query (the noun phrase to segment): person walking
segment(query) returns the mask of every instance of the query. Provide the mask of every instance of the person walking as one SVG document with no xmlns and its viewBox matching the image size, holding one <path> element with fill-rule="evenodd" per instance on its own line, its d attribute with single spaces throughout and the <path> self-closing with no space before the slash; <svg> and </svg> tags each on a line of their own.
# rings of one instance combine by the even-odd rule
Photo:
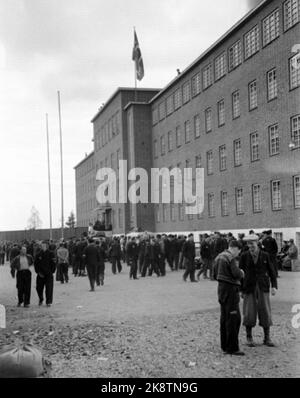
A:
<svg viewBox="0 0 300 398">
<path fill-rule="evenodd" d="M 258 237 L 255 235 L 250 235 L 244 238 L 247 243 L 249 250 L 242 254 L 240 260 L 239 265 L 245 274 L 241 288 L 242 296 L 244 300 L 243 305 L 243 324 L 246 328 L 247 343 L 250 348 L 255 346 L 252 335 L 252 328 L 256 326 L 257 316 L 259 321 L 259 325 L 264 329 L 264 344 L 270 347 L 275 346 L 270 337 L 270 326 L 272 326 L 272 321 L 270 299 L 270 284 L 271 286 L 271 293 L 274 297 L 278 288 L 276 274 L 273 264 L 270 260 L 269 255 L 258 247 Z"/>
<path fill-rule="evenodd" d="M 97 286 L 103 286 L 104 284 L 105 264 L 105 246 L 103 243 L 102 239 L 96 241 L 96 247 L 98 251 L 99 257 L 97 262 L 96 275 L 96 282 Z"/>
<path fill-rule="evenodd" d="M 232 355 L 243 356 L 244 352 L 240 351 L 239 344 L 239 333 L 241 322 L 241 315 L 239 305 L 241 280 L 244 276 L 244 272 L 239 268 L 237 260 L 241 250 L 240 244 L 236 241 L 233 240 L 229 242 L 229 248 L 216 257 L 214 269 L 214 276 L 218 283 L 218 300 L 221 308 L 220 327 L 220 333 L 221 347 L 224 353 Z"/>
<path fill-rule="evenodd" d="M 200 277 L 203 272 L 203 278 L 206 279 L 208 278 L 207 274 L 208 270 L 210 274 L 210 279 L 214 278 L 213 277 L 213 272 L 212 268 L 213 262 L 213 258 L 212 247 L 210 237 L 206 234 L 205 233 L 203 242 L 201 243 L 200 250 L 200 254 L 203 264 L 203 268 L 199 271 L 197 275 L 197 279 L 200 280 Z"/>
<path fill-rule="evenodd" d="M 138 278 L 137 276 L 138 266 L 139 248 L 137 243 L 136 242 L 135 237 L 133 237 L 128 241 L 126 249 L 128 264 L 130 266 L 130 270 L 129 277 L 131 279 L 137 280 Z"/>
<path fill-rule="evenodd" d="M 111 256 L 112 266 L 112 273 L 115 274 L 117 273 L 117 269 L 119 273 L 122 271 L 121 258 L 122 253 L 121 252 L 121 248 L 120 243 L 117 238 L 118 237 L 114 237 L 111 246 L 109 250 L 110 258 Z"/>
<path fill-rule="evenodd" d="M 24 303 L 24 307 L 27 308 L 30 306 L 31 289 L 31 285 L 32 275 L 30 269 L 31 266 L 33 266 L 33 258 L 31 255 L 27 254 L 27 250 L 25 246 L 23 246 L 19 255 L 14 258 L 11 265 L 11 274 L 14 279 L 16 273 L 16 285 L 18 293 L 18 308 Z"/>
<path fill-rule="evenodd" d="M 188 276 L 190 276 L 190 281 L 193 282 L 197 282 L 195 278 L 195 248 L 194 237 L 193 233 L 188 235 L 188 240 L 184 243 L 183 250 L 183 262 L 185 267 L 185 271 L 183 275 L 183 280 L 186 282 Z"/>
<path fill-rule="evenodd" d="M 68 277 L 69 257 L 69 252 L 68 250 L 63 243 L 60 243 L 59 247 L 57 251 L 57 265 L 59 269 L 60 281 L 63 285 L 63 283 L 68 283 L 69 279 Z"/>
<path fill-rule="evenodd" d="M 37 253 L 34 262 L 35 272 L 37 273 L 36 284 L 36 288 L 39 299 L 39 305 L 42 305 L 44 300 L 44 291 L 45 289 L 46 304 L 49 308 L 52 304 L 53 300 L 53 285 L 54 280 L 53 275 L 56 269 L 56 261 L 54 252 L 49 250 L 49 245 L 47 241 L 42 242 L 40 250 Z"/>
<path fill-rule="evenodd" d="M 83 253 L 83 257 L 84 263 L 86 266 L 89 280 L 90 284 L 90 290 L 91 292 L 95 291 L 95 286 L 98 263 L 100 262 L 100 256 L 99 251 L 96 246 L 93 240 L 90 237 L 88 246 L 84 249 Z"/>
</svg>

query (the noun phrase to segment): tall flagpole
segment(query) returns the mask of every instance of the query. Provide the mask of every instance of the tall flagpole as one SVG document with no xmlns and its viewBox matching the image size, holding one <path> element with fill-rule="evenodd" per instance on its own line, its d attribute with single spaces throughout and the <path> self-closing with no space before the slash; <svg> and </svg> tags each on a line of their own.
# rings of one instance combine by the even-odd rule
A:
<svg viewBox="0 0 300 398">
<path fill-rule="evenodd" d="M 136 61 L 134 61 L 135 68 L 134 68 L 135 84 L 135 102 L 137 102 L 137 76 Z M 135 26 L 134 28 L 134 47 L 135 45 Z"/>
<path fill-rule="evenodd" d="M 50 240 L 52 240 L 52 210 L 51 191 L 51 183 L 50 164 L 49 145 L 49 137 L 48 118 L 48 114 L 46 114 L 46 126 L 47 144 L 47 150 L 48 168 L 48 181 L 49 199 L 49 209 L 50 227 Z"/>
<path fill-rule="evenodd" d="M 61 116 L 61 110 L 60 95 L 60 91 L 58 91 L 58 102 L 59 122 L 60 142 L 60 147 L 61 167 L 61 238 L 64 239 L 64 202 L 63 183 L 63 156 L 62 139 L 62 135 Z"/>
</svg>

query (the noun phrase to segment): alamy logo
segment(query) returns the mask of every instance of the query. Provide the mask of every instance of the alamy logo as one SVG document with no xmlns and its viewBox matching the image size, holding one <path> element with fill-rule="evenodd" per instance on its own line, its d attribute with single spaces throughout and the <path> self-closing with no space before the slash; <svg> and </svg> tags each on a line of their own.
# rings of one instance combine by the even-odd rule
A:
<svg viewBox="0 0 300 398">
<path fill-rule="evenodd" d="M 292 327 L 296 329 L 299 329 L 300 327 L 300 304 L 297 304 L 292 307 L 292 313 L 296 313 L 292 318 Z"/>
<path fill-rule="evenodd" d="M 1 328 L 5 329 L 6 327 L 6 310 L 4 305 L 0 305 L 0 328 Z"/>
<path fill-rule="evenodd" d="M 185 204 L 185 213 L 189 215 L 202 214 L 204 207 L 204 168 L 196 168 L 194 178 L 192 168 L 185 168 L 182 173 L 181 169 L 177 168 L 170 169 L 166 168 L 152 168 L 150 179 L 146 170 L 142 168 L 132 168 L 128 174 L 127 160 L 119 160 L 118 177 L 114 170 L 110 168 L 102 168 L 97 171 L 96 180 L 101 182 L 97 189 L 96 194 L 97 201 L 101 204 L 109 203 L 114 204 L 127 203 L 128 201 L 133 204 L 143 203 L 146 204 L 150 203 L 155 204 L 163 203 L 164 204 Z M 118 185 L 118 198 L 117 195 L 117 183 Z"/>
</svg>

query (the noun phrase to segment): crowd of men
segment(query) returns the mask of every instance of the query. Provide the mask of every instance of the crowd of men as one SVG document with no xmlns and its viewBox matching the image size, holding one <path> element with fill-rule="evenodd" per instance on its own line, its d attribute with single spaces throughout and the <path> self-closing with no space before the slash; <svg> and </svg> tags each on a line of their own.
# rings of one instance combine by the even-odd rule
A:
<svg viewBox="0 0 300 398">
<path fill-rule="evenodd" d="M 271 285 L 271 293 L 275 295 L 277 288 L 278 269 L 290 262 L 298 258 L 298 250 L 292 239 L 284 244 L 280 252 L 271 230 L 258 234 L 251 230 L 248 236 L 240 234 L 236 239 L 231 232 L 226 235 L 217 232 L 204 236 L 199 248 L 199 253 L 197 257 L 194 235 L 182 236 L 161 234 L 153 235 L 145 233 L 134 236 L 124 236 L 110 238 L 90 236 L 58 242 L 51 241 L 12 243 L 0 243 L 0 264 L 4 264 L 5 260 L 10 261 L 11 275 L 17 280 L 18 306 L 23 304 L 26 309 L 30 306 L 31 284 L 32 275 L 30 270 L 33 266 L 36 273 L 36 289 L 41 306 L 44 301 L 44 292 L 46 305 L 51 306 L 53 298 L 54 275 L 56 271 L 56 282 L 69 283 L 69 271 L 71 267 L 74 277 L 88 276 L 91 291 L 95 291 L 95 285 L 100 286 L 104 285 L 105 262 L 110 260 L 113 274 L 121 273 L 124 263 L 129 267 L 129 278 L 135 280 L 156 274 L 158 278 L 166 276 L 166 265 L 173 271 L 183 270 L 183 281 L 198 282 L 200 278 L 218 281 L 218 298 L 221 308 L 221 323 L 220 327 L 221 347 L 225 353 L 236 355 L 245 355 L 239 349 L 238 337 L 241 321 L 239 306 L 240 293 L 244 299 L 243 308 L 243 324 L 246 328 L 248 346 L 255 346 L 252 335 L 252 329 L 256 324 L 257 316 L 264 331 L 264 344 L 270 346 L 274 345 L 270 338 L 270 328 L 272 321 L 269 294 Z"/>
</svg>

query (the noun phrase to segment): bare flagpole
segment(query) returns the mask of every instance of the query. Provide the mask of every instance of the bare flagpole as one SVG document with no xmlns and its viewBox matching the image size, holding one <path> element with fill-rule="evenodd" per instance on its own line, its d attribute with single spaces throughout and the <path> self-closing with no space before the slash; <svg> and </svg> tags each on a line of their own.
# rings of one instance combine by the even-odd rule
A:
<svg viewBox="0 0 300 398">
<path fill-rule="evenodd" d="M 61 108 L 60 95 L 60 91 L 58 91 L 58 102 L 59 122 L 60 142 L 60 147 L 61 167 L 61 238 L 64 239 L 64 202 L 63 183 L 63 156 L 62 139 L 62 135 L 61 116 Z"/>
<path fill-rule="evenodd" d="M 51 183 L 50 164 L 49 145 L 49 137 L 48 118 L 48 114 L 46 114 L 46 126 L 47 144 L 47 150 L 48 168 L 48 181 L 49 199 L 49 209 L 50 227 L 50 240 L 52 240 L 52 210 L 51 191 Z"/>
</svg>

